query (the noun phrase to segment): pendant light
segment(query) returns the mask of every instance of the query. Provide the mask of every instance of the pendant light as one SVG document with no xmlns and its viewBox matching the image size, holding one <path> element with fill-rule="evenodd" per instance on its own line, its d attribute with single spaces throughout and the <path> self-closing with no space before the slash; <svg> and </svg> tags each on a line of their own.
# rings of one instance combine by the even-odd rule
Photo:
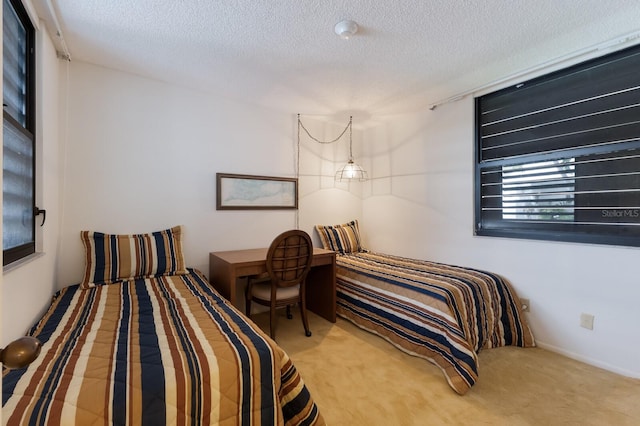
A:
<svg viewBox="0 0 640 426">
<path fill-rule="evenodd" d="M 363 168 L 353 161 L 352 148 L 352 118 L 351 116 L 348 124 L 349 132 L 349 159 L 347 163 L 335 173 L 335 180 L 340 182 L 344 180 L 350 180 L 355 179 L 359 181 L 367 181 L 367 172 Z"/>
<path fill-rule="evenodd" d="M 322 141 L 312 136 L 302 123 L 300 119 L 300 114 L 298 114 L 298 146 L 300 143 L 300 129 L 303 129 L 308 136 L 313 140 L 321 144 L 329 144 L 334 143 L 340 140 L 347 130 L 349 130 L 349 155 L 348 162 L 335 173 L 335 181 L 339 182 L 352 180 L 365 181 L 368 179 L 367 173 L 363 168 L 353 161 L 352 146 L 352 116 L 350 116 L 348 124 L 338 137 L 330 141 Z"/>
</svg>

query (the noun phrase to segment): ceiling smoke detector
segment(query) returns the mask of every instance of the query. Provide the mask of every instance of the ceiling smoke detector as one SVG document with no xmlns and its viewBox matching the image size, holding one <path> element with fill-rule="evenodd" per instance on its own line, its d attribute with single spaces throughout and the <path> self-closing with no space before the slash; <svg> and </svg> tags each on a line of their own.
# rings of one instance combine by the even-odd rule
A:
<svg viewBox="0 0 640 426">
<path fill-rule="evenodd" d="M 358 31 L 358 27 L 357 23 L 351 20 L 343 20 L 335 25 L 335 30 L 336 34 L 340 36 L 341 38 L 346 40 L 350 38 Z"/>
</svg>

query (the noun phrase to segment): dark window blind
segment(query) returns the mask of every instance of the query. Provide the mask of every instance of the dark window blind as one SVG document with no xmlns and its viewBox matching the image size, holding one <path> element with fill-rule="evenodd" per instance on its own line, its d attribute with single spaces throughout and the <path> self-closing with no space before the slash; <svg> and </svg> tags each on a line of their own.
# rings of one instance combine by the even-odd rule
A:
<svg viewBox="0 0 640 426">
<path fill-rule="evenodd" d="M 34 200 L 35 196 L 34 177 L 35 162 L 34 113 L 34 29 L 21 2 L 16 0 L 3 0 L 3 172 L 3 266 L 11 263 L 35 252 L 35 235 Z"/>
<path fill-rule="evenodd" d="M 27 30 L 22 23 L 14 8 L 8 0 L 4 0 L 3 12 L 3 95 L 4 111 L 10 114 L 21 126 L 26 127 L 26 91 L 27 71 L 26 67 L 27 63 Z"/>
<path fill-rule="evenodd" d="M 640 246 L 640 46 L 635 46 L 486 95 L 476 98 L 476 234 L 483 235 Z"/>
</svg>

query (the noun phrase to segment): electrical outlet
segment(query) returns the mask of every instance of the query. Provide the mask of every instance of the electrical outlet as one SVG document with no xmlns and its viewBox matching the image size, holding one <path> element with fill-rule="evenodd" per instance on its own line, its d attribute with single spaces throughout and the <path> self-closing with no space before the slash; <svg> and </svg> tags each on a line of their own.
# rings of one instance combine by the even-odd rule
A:
<svg viewBox="0 0 640 426">
<path fill-rule="evenodd" d="M 530 300 L 528 299 L 522 298 L 520 299 L 522 308 L 524 312 L 530 312 Z"/>
<path fill-rule="evenodd" d="M 580 317 L 580 326 L 587 329 L 592 330 L 593 330 L 594 322 L 594 315 L 582 313 Z"/>
</svg>

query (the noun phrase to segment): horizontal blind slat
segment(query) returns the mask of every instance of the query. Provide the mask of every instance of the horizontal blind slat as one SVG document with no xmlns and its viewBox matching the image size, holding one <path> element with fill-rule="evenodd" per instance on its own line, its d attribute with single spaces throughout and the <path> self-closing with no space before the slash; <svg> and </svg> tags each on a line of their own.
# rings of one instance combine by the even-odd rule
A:
<svg viewBox="0 0 640 426">
<path fill-rule="evenodd" d="M 599 58 L 523 83 L 519 84 L 514 87 L 483 96 L 483 110 L 481 114 L 482 123 L 498 120 L 510 116 L 514 116 L 532 111 L 565 104 L 576 100 L 618 91 L 637 85 L 637 71 L 640 67 L 640 51 L 632 48 Z"/>
</svg>

